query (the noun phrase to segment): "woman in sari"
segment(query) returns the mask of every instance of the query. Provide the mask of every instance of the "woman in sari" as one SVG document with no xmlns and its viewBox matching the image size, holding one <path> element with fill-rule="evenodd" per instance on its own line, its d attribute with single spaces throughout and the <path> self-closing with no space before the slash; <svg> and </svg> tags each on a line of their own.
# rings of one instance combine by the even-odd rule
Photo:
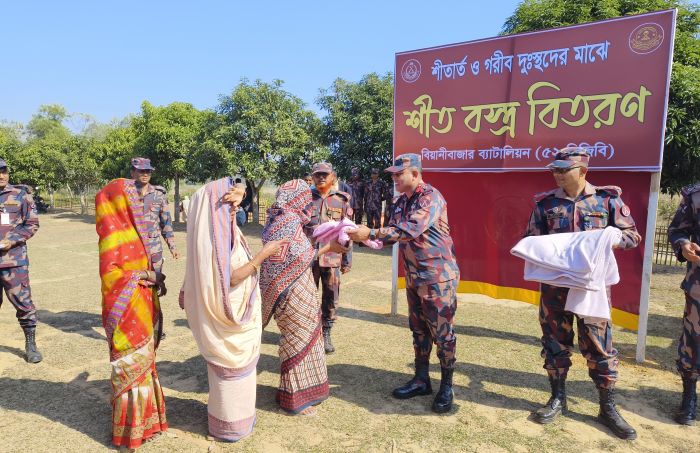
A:
<svg viewBox="0 0 700 453">
<path fill-rule="evenodd" d="M 165 294 L 164 275 L 154 271 L 144 244 L 148 239 L 144 218 L 143 205 L 133 180 L 117 179 L 106 185 L 96 196 L 96 228 L 99 238 L 99 248 L 102 301 L 102 319 L 110 351 L 112 395 L 112 441 L 114 445 L 132 449 L 139 447 L 143 442 L 167 429 L 164 400 L 155 365 L 155 354 L 162 330 L 159 297 Z"/>
<path fill-rule="evenodd" d="M 268 220 L 263 232 L 263 244 L 281 240 L 288 241 L 280 252 L 263 263 L 261 270 L 260 285 L 263 303 L 263 327 L 274 317 L 281 332 L 279 351 L 281 366 L 280 383 L 276 398 L 281 408 L 291 414 L 312 415 L 316 413 L 315 406 L 327 398 L 329 393 L 324 347 L 321 332 L 321 308 L 311 269 L 311 264 L 316 252 L 303 231 L 303 226 L 309 222 L 312 205 L 311 193 L 308 184 L 301 180 L 293 180 L 281 185 L 276 194 L 276 201 L 268 211 Z M 319 249 L 318 254 L 348 251 L 334 241 Z"/>
<path fill-rule="evenodd" d="M 180 304 L 186 311 L 189 327 L 207 364 L 209 388 L 208 413 L 208 428 L 211 435 L 220 440 L 234 442 L 250 434 L 255 424 L 256 382 L 256 366 L 259 358 L 262 329 L 257 271 L 264 260 L 279 250 L 281 244 L 277 242 L 267 243 L 255 257 L 251 254 L 245 238 L 236 225 L 235 216 L 245 192 L 245 185 L 234 185 L 231 178 L 225 178 L 206 184 L 191 197 L 187 227 L 187 259 L 185 279 L 180 294 Z"/>
</svg>

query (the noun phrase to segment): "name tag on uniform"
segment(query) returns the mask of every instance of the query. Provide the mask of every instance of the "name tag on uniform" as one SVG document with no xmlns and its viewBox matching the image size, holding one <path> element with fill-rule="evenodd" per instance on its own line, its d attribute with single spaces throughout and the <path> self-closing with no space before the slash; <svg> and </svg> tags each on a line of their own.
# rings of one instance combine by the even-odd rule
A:
<svg viewBox="0 0 700 453">
<path fill-rule="evenodd" d="M 0 225 L 10 225 L 10 218 L 9 213 L 3 212 L 4 213 L 0 213 Z"/>
</svg>

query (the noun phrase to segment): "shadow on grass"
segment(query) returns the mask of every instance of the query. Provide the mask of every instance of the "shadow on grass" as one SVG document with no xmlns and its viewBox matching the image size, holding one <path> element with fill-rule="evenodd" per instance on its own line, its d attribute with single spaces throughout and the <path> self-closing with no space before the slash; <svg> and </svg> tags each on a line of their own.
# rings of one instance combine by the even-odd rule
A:
<svg viewBox="0 0 700 453">
<path fill-rule="evenodd" d="M 67 220 L 75 222 L 78 222 L 95 225 L 95 214 L 79 214 L 73 211 L 66 209 L 57 208 L 53 210 L 49 215 L 56 219 L 63 220 Z"/>
<path fill-rule="evenodd" d="M 0 353 L 3 352 L 7 352 L 15 355 L 20 358 L 25 359 L 25 351 L 21 350 L 21 349 L 8 346 L 0 345 Z"/>
<path fill-rule="evenodd" d="M 53 382 L 37 379 L 22 379 L 0 378 L 0 407 L 7 410 L 35 414 L 84 434 L 102 445 L 111 446 L 111 407 L 109 403 L 110 397 L 110 384 L 108 380 L 87 381 L 88 373 L 83 372 L 70 382 Z M 31 429 L 40 429 L 40 426 L 28 427 L 27 435 L 31 435 Z"/>
<path fill-rule="evenodd" d="M 75 333 L 92 339 L 105 340 L 105 336 L 95 331 L 94 328 L 102 329 L 102 319 L 100 314 L 91 313 L 76 311 L 66 311 L 55 313 L 45 310 L 38 310 L 37 312 L 40 324 L 44 323 L 54 328 L 67 333 Z"/>
</svg>

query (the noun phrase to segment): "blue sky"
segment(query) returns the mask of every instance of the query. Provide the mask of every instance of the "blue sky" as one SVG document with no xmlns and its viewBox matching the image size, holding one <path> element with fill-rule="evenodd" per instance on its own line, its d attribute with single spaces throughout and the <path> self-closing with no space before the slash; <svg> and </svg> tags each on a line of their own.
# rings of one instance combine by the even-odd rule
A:
<svg viewBox="0 0 700 453">
<path fill-rule="evenodd" d="M 143 99 L 159 105 L 177 101 L 190 102 L 198 108 L 210 108 L 216 105 L 219 94 L 229 93 L 243 77 L 268 81 L 277 78 L 284 80 L 286 89 L 301 98 L 314 110 L 319 88 L 327 88 L 338 77 L 357 82 L 365 73 L 393 71 L 394 52 L 495 36 L 520 1 L 514 0 L 466 1 L 324 1 L 253 2 L 175 1 L 28 1 L 4 4 L 0 37 L 4 43 L 2 76 L 0 86 L 0 119 L 26 123 L 41 104 L 62 103 L 68 111 L 90 114 L 103 123 L 138 111 Z"/>
</svg>

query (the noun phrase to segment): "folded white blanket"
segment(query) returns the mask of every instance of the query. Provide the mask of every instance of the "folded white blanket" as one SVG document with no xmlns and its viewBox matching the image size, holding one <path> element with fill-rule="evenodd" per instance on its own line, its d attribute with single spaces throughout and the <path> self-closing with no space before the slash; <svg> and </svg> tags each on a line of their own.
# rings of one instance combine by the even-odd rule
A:
<svg viewBox="0 0 700 453">
<path fill-rule="evenodd" d="M 603 230 L 599 230 L 525 237 L 510 250 L 512 254 L 525 260 L 524 279 L 561 287 L 570 288 L 567 298 L 565 309 L 581 316 L 610 319 L 610 307 L 606 288 L 619 282 L 618 268 L 612 247 L 621 240 L 621 231 L 613 227 L 608 227 Z"/>
</svg>

